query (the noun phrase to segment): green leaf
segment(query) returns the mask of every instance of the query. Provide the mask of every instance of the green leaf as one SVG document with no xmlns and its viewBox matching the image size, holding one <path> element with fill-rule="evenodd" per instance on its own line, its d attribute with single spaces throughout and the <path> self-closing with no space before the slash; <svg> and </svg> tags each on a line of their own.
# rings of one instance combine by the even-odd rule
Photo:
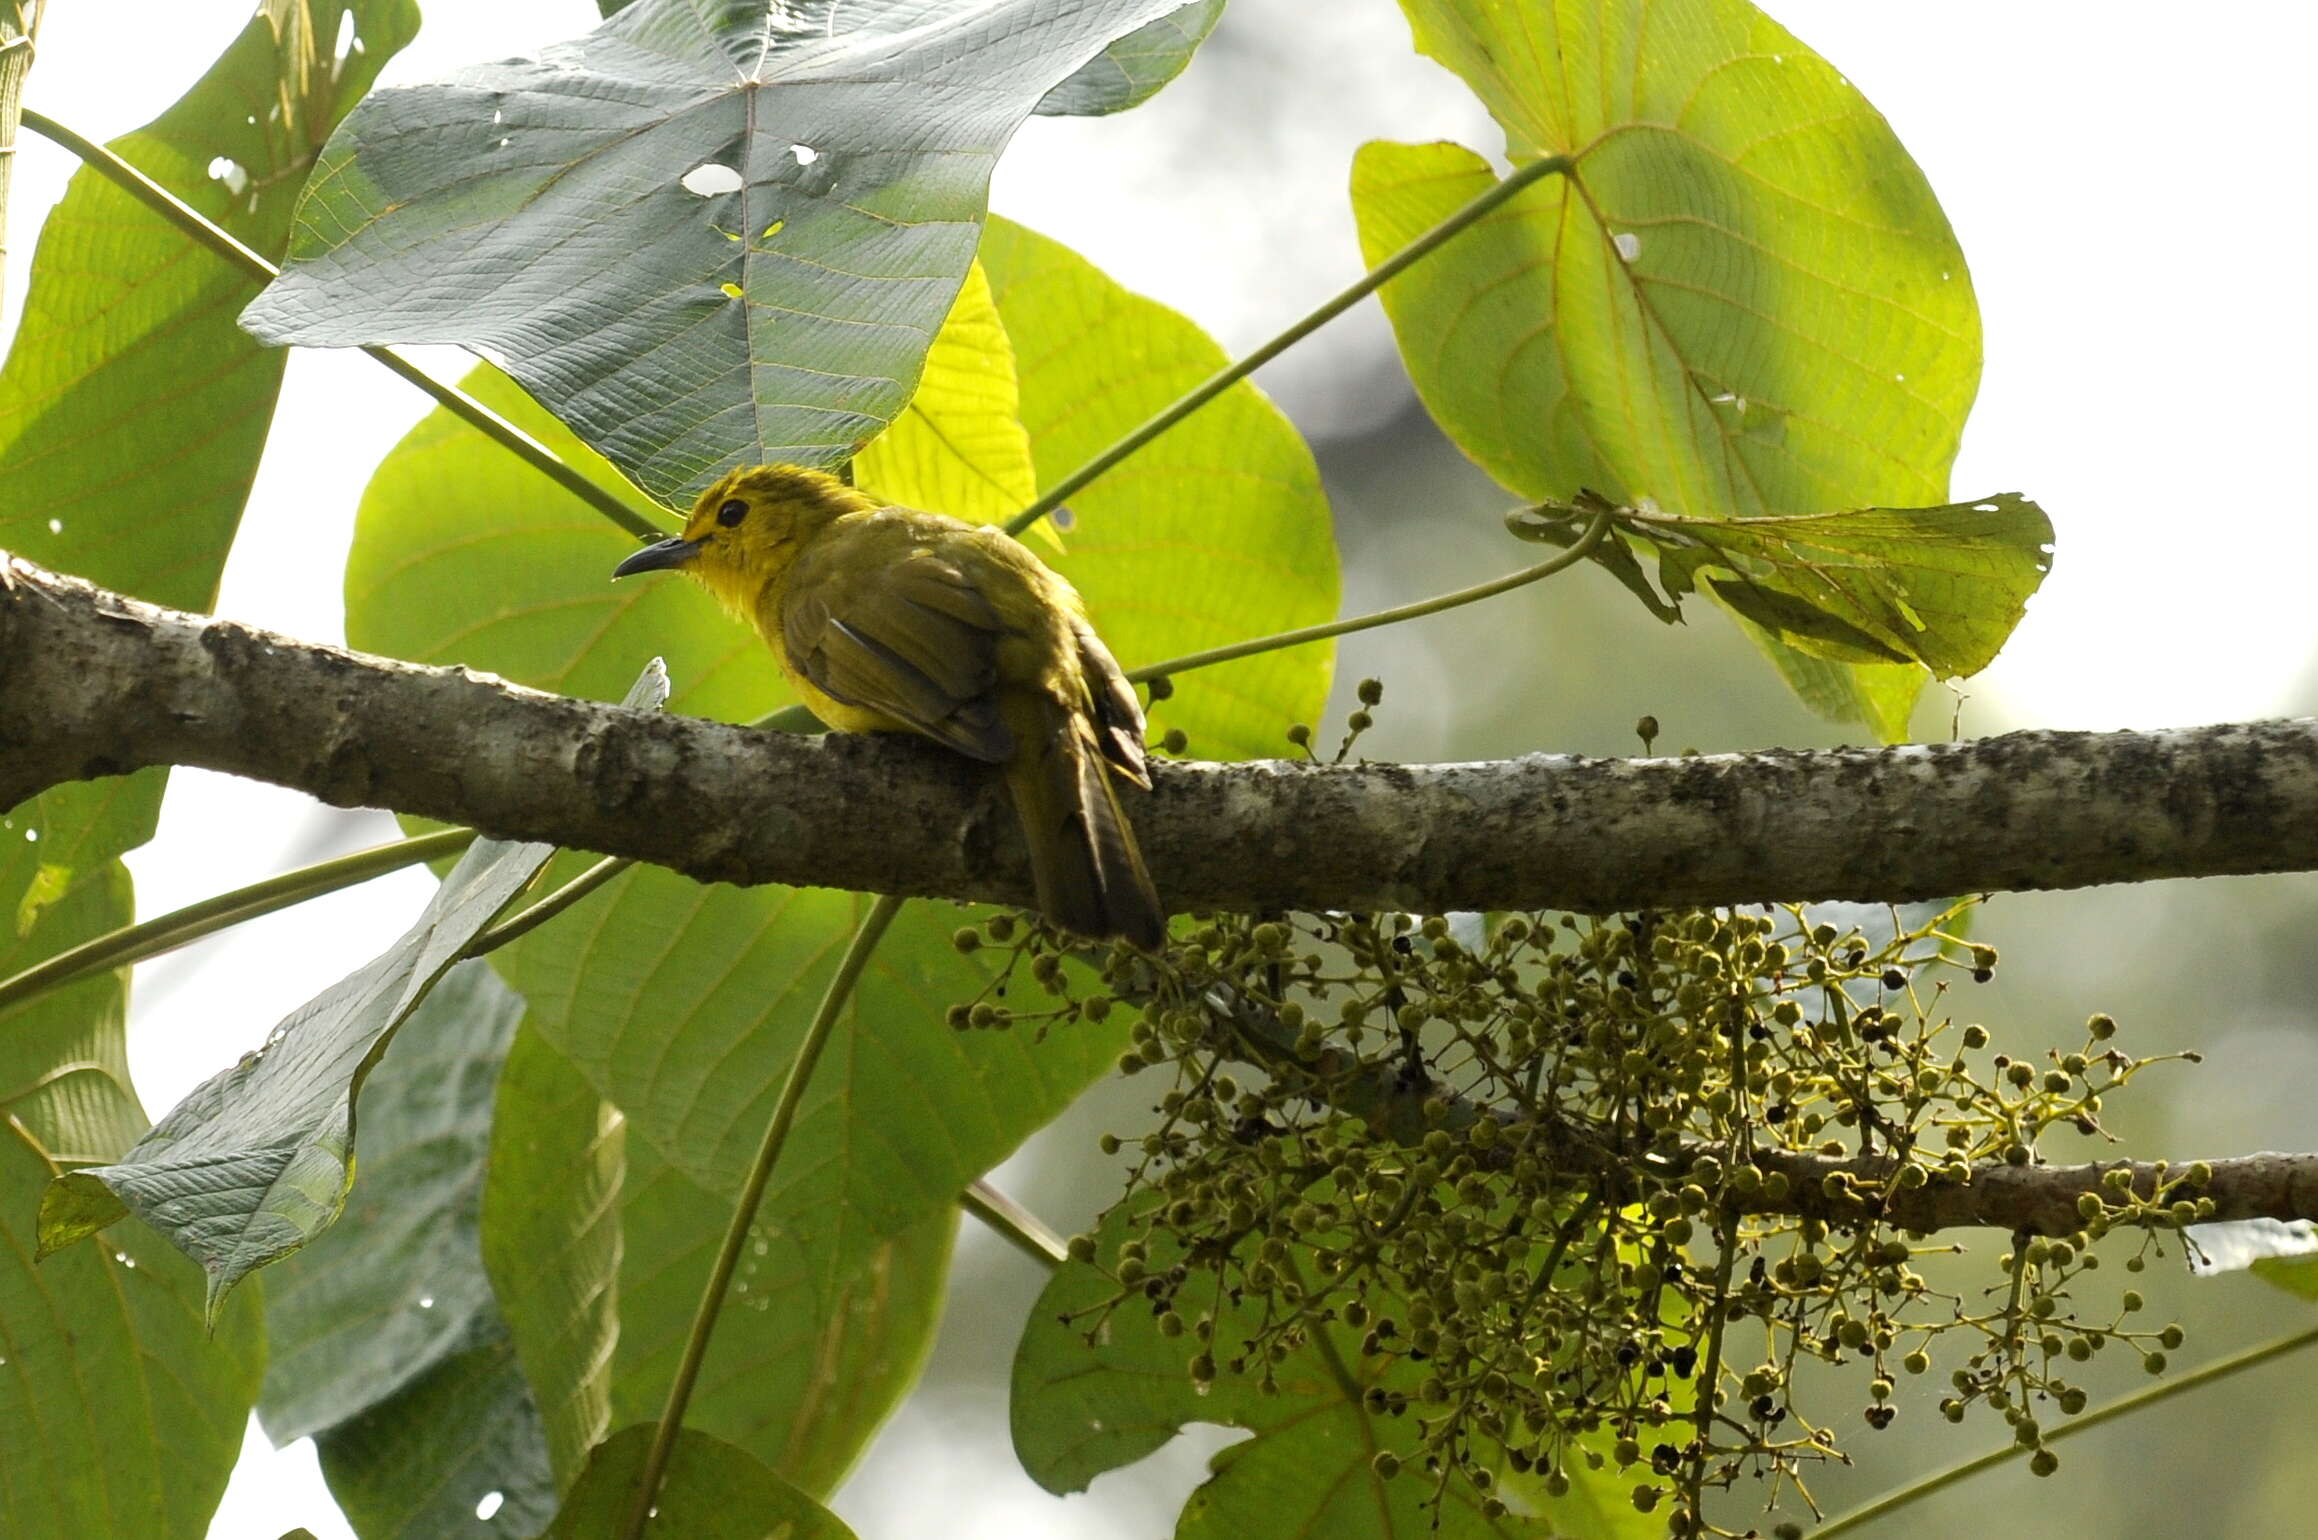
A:
<svg viewBox="0 0 2318 1540">
<path fill-rule="evenodd" d="M 1454 441 L 1508 487 L 1528 498 L 1569 500 L 1582 488 L 1700 518 L 1938 505 L 1980 371 L 1979 321 L 1962 255 L 1926 181 L 1881 117 L 1832 67 L 1743 0 L 1697 0 L 1671 7 L 1404 0 L 1420 48 L 1464 77 L 1504 126 L 1515 159 L 1568 155 L 1573 171 L 1538 183 L 1382 291 L 1419 395 Z M 1364 252 L 1380 260 L 1495 182 L 1482 157 L 1455 145 L 1368 145 L 1355 161 L 1353 196 Z M 1897 732 L 1922 676 L 1911 670 L 1834 670 L 1765 644 L 1810 702 Z"/>
<path fill-rule="evenodd" d="M 277 1444 L 312 1434 L 333 1492 L 363 1540 L 519 1534 L 546 1524 L 557 1498 L 541 1414 L 516 1361 L 515 1345 L 485 1269 L 479 1233 L 487 1153 L 495 1149 L 494 1107 L 524 1006 L 485 965 L 471 961 L 453 967 L 396 1034 L 394 1048 L 362 1086 L 358 1178 L 342 1221 L 278 1264 L 269 1277 L 267 1325 L 273 1353 L 260 1415 Z"/>
<path fill-rule="evenodd" d="M 438 1361 L 394 1396 L 315 1438 L 321 1469 L 346 1518 L 361 1540 L 489 1540 L 537 1533 L 554 1512 L 557 1492 L 538 1411 L 521 1373 L 504 1324 L 493 1312 L 477 1320 L 477 1339 L 464 1351 Z"/>
<path fill-rule="evenodd" d="M 938 1323 L 957 1215 L 953 1205 L 876 1244 L 849 1274 L 838 1275 L 826 1255 L 775 1219 L 759 1219 L 688 1409 L 687 1424 L 742 1447 L 809 1495 L 830 1495 L 919 1374 Z M 614 1424 L 655 1420 L 659 1414 L 732 1207 L 730 1198 L 710 1194 L 638 1143 L 621 1197 L 620 1320 L 612 1410 Z"/>
<path fill-rule="evenodd" d="M 929 509 L 979 523 L 1000 523 L 1035 499 L 1037 484 L 1029 437 L 1020 419 L 1013 349 L 994 304 L 984 269 L 976 262 L 928 353 L 918 390 L 892 426 L 854 461 L 855 480 L 865 489 L 900 505 Z M 1047 544 L 1058 549 L 1060 542 L 1047 530 Z"/>
<path fill-rule="evenodd" d="M 971 261 L 997 153 L 1044 96 L 1122 36 L 1174 10 L 1179 0 L 751 0 L 705 8 L 689 0 L 637 0 L 586 36 L 529 58 L 472 66 L 443 82 L 383 92 L 359 105 L 318 164 L 285 273 L 245 312 L 245 325 L 267 341 L 313 345 L 443 341 L 494 349 L 539 401 L 656 497 L 685 503 L 731 465 L 781 459 L 828 466 L 850 458 L 900 412 Z M 489 273 L 491 282 L 442 282 L 443 273 Z"/>
<path fill-rule="evenodd" d="M 1069 555 L 1053 562 L 1080 589 L 1113 653 L 1128 668 L 1334 617 L 1339 595 L 1338 565 L 1327 504 L 1312 454 L 1292 425 L 1256 388 L 1242 382 L 1070 501 Z M 981 256 L 1018 360 L 1021 407 L 1043 488 L 1054 484 L 1228 362 L 1220 347 L 1181 315 L 1121 287 L 1068 247 L 1002 219 L 990 220 Z M 1326 699 L 1334 655 L 1332 642 L 1266 654 L 1186 675 L 1151 713 L 1153 734 L 1180 727 L 1201 759 L 1233 759 L 1276 754 L 1290 722 L 1311 720 Z"/>
<path fill-rule="evenodd" d="M 234 320 L 260 286 L 93 171 L 83 168 L 46 221 L 35 250 L 21 328 L 0 375 L 0 547 L 113 589 L 186 610 L 208 609 L 266 438 L 285 355 L 252 342 Z M 201 80 L 161 116 L 109 148 L 264 255 L 282 253 L 305 170 L 342 114 L 418 28 L 412 0 L 276 0 L 263 6 Z M 341 57 L 334 51 L 342 21 L 350 19 L 360 46 Z M 221 180 L 207 169 L 223 162 L 234 168 Z"/>
<path fill-rule="evenodd" d="M 1010 1398 L 1013 1441 L 1025 1469 L 1045 1490 L 1061 1495 L 1083 1490 L 1096 1476 L 1142 1459 L 1194 1421 L 1246 1428 L 1257 1437 L 1224 1449 L 1212 1462 L 1213 1476 L 1191 1496 L 1174 1531 L 1178 1540 L 1219 1540 L 1251 1534 L 1336 1540 L 1409 1540 L 1558 1533 L 1597 1534 L 1580 1526 L 1589 1493 L 1542 1505 L 1546 1519 L 1483 1518 L 1470 1486 L 1453 1480 L 1442 1488 L 1439 1505 L 1414 1453 L 1416 1412 L 1401 1420 L 1371 1413 L 1361 1398 L 1373 1383 L 1408 1392 L 1420 1371 L 1361 1358 L 1359 1333 L 1336 1326 L 1315 1330 L 1304 1346 L 1275 1367 L 1278 1393 L 1263 1395 L 1253 1379 L 1222 1375 L 1202 1393 L 1187 1372 L 1198 1342 L 1160 1335 L 1152 1307 L 1132 1296 L 1104 1317 L 1103 1306 L 1121 1293 L 1106 1264 L 1065 1263 L 1042 1291 L 1017 1350 Z M 1215 1342 L 1238 1341 L 1259 1323 L 1225 1302 L 1216 1315 Z M 1108 1216 L 1100 1231 L 1101 1254 L 1112 1258 L 1129 1225 L 1123 1208 Z M 1404 1456 L 1403 1474 L 1386 1479 L 1371 1462 L 1380 1449 Z M 1161 1273 L 1176 1259 L 1162 1241 L 1152 1244 L 1149 1266 Z"/>
<path fill-rule="evenodd" d="M 2266 1282 L 2306 1299 L 2318 1300 L 2318 1256 L 2263 1257 L 2249 1263 L 2249 1271 Z"/>
<path fill-rule="evenodd" d="M 150 832 L 152 786 L 104 780 L 60 787 L 0 815 L 0 915 L 14 915 L 20 924 L 0 924 L 0 977 L 11 977 L 88 938 L 129 923 L 133 917 L 130 877 L 116 856 Z M 108 972 L 0 1008 L 0 1106 L 54 1162 L 71 1166 L 115 1158 L 143 1132 L 147 1120 L 131 1086 L 125 1047 L 126 978 Z"/>
<path fill-rule="evenodd" d="M 0 1127 L 0 1448 L 6 1452 L 7 1479 L 0 1482 L 0 1531 L 16 1540 L 76 1540 L 80 1537 L 131 1535 L 159 1540 L 201 1540 L 241 1449 L 249 1406 L 257 1394 L 264 1356 L 255 1298 L 236 1301 L 209 1335 L 204 1332 L 199 1271 L 154 1236 L 135 1232 L 106 1247 L 82 1247 L 35 1265 L 34 1207 L 39 1189 L 54 1172 L 14 1129 Z"/>
<path fill-rule="evenodd" d="M 518 1031 L 500 1079 L 482 1195 L 481 1257 L 541 1416 L 554 1470 L 561 1486 L 575 1480 L 588 1451 L 610 1427 L 611 1347 L 622 1332 L 617 1280 L 624 1243 L 618 1210 L 624 1166 L 624 1128 L 617 1113 L 535 1029 Z"/>
<path fill-rule="evenodd" d="M 1035 110 L 1039 115 L 1102 115 L 1125 110 L 1143 103 L 1177 75 L 1222 16 L 1225 0 L 1193 0 L 1176 11 L 1153 21 L 1118 40 L 1043 97 Z"/>
<path fill-rule="evenodd" d="M 1620 533 L 1656 550 L 1668 608 L 1703 585 L 1737 612 L 1801 652 L 1844 662 L 1914 662 L 1943 678 L 1969 675 L 1987 666 L 2016 625 L 2048 569 L 2053 530 L 2038 505 L 2009 492 L 1967 504 L 1721 520 L 1689 518 L 1646 510 L 1619 510 L 1614 526 Z M 1515 534 L 1567 546 L 1582 520 L 1600 506 L 1582 497 L 1576 507 L 1523 510 L 1508 520 Z M 1624 543 L 1610 542 L 1611 549 L 1631 557 Z"/>
<path fill-rule="evenodd" d="M 741 1450 L 707 1434 L 687 1428 L 680 1430 L 655 1503 L 654 1530 L 693 1540 L 851 1540 L 852 1532 L 840 1520 Z M 543 1540 L 616 1540 L 623 1534 L 654 1430 L 649 1424 L 624 1429 L 597 1450 Z"/>
<path fill-rule="evenodd" d="M 275 1266 L 266 1289 L 269 1371 L 258 1411 L 277 1446 L 346 1423 L 470 1346 L 495 1307 L 479 1249 L 478 1228 L 494 1093 L 523 1005 L 484 964 L 470 961 L 447 972 L 395 1035 L 394 1048 L 362 1085 L 357 1177 L 340 1221 Z"/>
</svg>

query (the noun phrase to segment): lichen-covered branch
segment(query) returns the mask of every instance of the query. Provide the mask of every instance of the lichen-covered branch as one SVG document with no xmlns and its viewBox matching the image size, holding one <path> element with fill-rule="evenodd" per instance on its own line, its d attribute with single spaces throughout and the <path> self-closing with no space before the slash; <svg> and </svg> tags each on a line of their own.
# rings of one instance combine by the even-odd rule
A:
<svg viewBox="0 0 2318 1540">
<path fill-rule="evenodd" d="M 1911 900 L 1972 892 L 2318 868 L 2318 722 L 2302 719 L 2144 733 L 2022 733 L 1952 744 L 1616 761 L 1544 754 L 1488 763 L 1432 765 L 1167 764 L 1130 810 L 1162 895 L 1177 910 L 1618 910 L 1780 900 Z M 415 667 L 147 605 L 15 561 L 0 569 L 0 808 L 59 783 L 167 763 L 201 766 L 283 784 L 337 805 L 374 805 L 660 864 L 704 880 L 787 883 L 1007 902 L 1029 899 L 1028 869 L 1001 793 L 989 776 L 934 746 L 901 738 L 780 734 L 551 696 L 462 669 Z"/>
</svg>

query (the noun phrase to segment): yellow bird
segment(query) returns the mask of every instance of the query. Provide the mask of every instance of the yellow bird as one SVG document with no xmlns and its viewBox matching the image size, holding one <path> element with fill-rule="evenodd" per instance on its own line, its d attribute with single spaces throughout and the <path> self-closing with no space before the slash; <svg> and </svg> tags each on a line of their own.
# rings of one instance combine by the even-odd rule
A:
<svg viewBox="0 0 2318 1540">
<path fill-rule="evenodd" d="M 1143 713 L 1132 688 L 1090 625 L 1073 587 L 1001 530 L 880 502 L 827 474 L 791 464 L 731 471 L 700 496 L 680 535 L 654 543 L 617 565 L 613 577 L 664 569 L 684 570 L 762 637 L 806 705 L 836 730 L 917 732 L 977 761 L 1001 767 L 1028 844 L 1039 909 L 1057 926 L 1094 939 L 1118 936 L 1149 950 L 1162 944 L 1166 919 L 1119 801 L 1114 777 L 1148 789 Z"/>
</svg>

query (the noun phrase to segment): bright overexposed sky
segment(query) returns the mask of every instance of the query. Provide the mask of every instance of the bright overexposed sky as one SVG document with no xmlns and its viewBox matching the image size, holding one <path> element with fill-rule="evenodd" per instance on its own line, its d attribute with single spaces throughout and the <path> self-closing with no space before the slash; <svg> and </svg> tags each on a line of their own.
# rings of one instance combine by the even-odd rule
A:
<svg viewBox="0 0 2318 1540">
<path fill-rule="evenodd" d="M 2313 605 L 2297 591 L 2318 562 L 2318 508 L 2302 471 L 2318 302 L 2301 272 L 2308 242 L 2309 59 L 2318 55 L 2318 9 L 2242 1 L 2204 8 L 2191 26 L 2176 6 L 1989 0 L 1772 0 L 1768 11 L 1843 70 L 1890 119 L 1942 198 L 1969 259 L 1986 326 L 1987 371 L 1954 480 L 1959 497 L 2016 489 L 2039 499 L 2059 530 L 2054 570 L 2011 646 L 1971 692 L 2012 725 L 2095 728 L 2175 725 L 2277 713 L 2296 697 L 2312 658 Z M 1262 339 L 1358 273 L 1344 180 L 1364 139 L 1457 137 L 1493 153 L 1501 144 L 1455 80 L 1413 54 L 1392 0 L 1236 0 L 1225 31 L 1267 64 L 1228 114 L 1191 79 L 1142 110 L 1111 120 L 1032 120 L 997 176 L 995 207 L 1078 248 L 1122 281 L 1190 313 L 1236 352 Z M 367 470 L 425 408 L 418 395 L 357 355 L 293 357 L 275 435 L 225 582 L 220 611 L 309 639 L 340 641 L 339 568 Z M 407 873 L 252 926 L 139 971 L 131 1047 L 140 1089 L 154 1111 L 263 1036 L 269 1025 L 409 920 L 427 883 Z M 247 18 L 240 0 L 149 0 L 135 7 L 51 6 L 28 101 L 100 139 L 138 126 L 193 81 Z M 131 858 L 147 914 L 392 832 L 389 820 L 319 812 L 288 793 L 180 772 L 156 843 Z M 588 0 L 436 1 L 417 42 L 387 68 L 390 83 L 520 51 L 593 24 Z M 1342 388 L 1393 368 L 1388 335 L 1371 303 L 1264 380 L 1313 431 L 1350 429 L 1379 393 Z M 303 1446 L 277 1457 L 256 1440 L 213 1533 L 238 1539 L 306 1524 L 326 1540 L 345 1536 Z M 1113 1533 L 1112 1520 L 1001 1483 L 945 1507 L 953 1537 Z M 72 168 L 63 153 L 24 135 L 9 218 L 6 319 L 11 326 L 39 222 Z M 857 1494 L 841 1510 L 883 1512 Z"/>
</svg>

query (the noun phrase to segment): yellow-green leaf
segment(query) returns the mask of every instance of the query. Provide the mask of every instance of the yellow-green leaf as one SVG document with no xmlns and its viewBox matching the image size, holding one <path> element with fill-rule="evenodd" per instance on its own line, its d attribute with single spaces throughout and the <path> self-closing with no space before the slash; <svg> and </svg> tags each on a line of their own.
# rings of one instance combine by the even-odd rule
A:
<svg viewBox="0 0 2318 1540">
<path fill-rule="evenodd" d="M 1872 508 L 1808 515 L 1706 520 L 1646 510 L 1619 510 L 1617 531 L 1656 550 L 1668 607 L 1703 586 L 1740 614 L 1802 653 L 1839 662 L 1920 664 L 1942 679 L 1973 674 L 1992 661 L 2049 568 L 2053 530 L 2040 507 L 2008 492 L 1971 503 L 1922 508 Z M 1565 545 L 1588 507 L 1584 498 L 1578 507 L 1523 510 L 1510 521 L 1516 534 Z M 1612 543 L 1622 565 L 1631 558 L 1625 546 Z"/>
<path fill-rule="evenodd" d="M 1419 47 L 1464 77 L 1505 128 L 1516 160 L 1565 155 L 1570 172 L 1536 183 L 1382 291 L 1408 367 L 1429 410 L 1466 453 L 1523 497 L 1567 499 L 1588 486 L 1618 501 L 1712 519 L 1939 504 L 1980 367 L 1978 315 L 1960 250 L 1927 183 L 1880 115 L 1828 64 L 1746 1 L 1404 0 Z M 1365 254 L 1379 261 L 1496 182 L 1485 160 L 1461 146 L 1370 144 L 1357 157 L 1352 191 Z M 1889 665 L 1828 666 L 1758 632 L 1782 670 L 1813 705 L 1899 732 L 1922 673 Z"/>
</svg>

